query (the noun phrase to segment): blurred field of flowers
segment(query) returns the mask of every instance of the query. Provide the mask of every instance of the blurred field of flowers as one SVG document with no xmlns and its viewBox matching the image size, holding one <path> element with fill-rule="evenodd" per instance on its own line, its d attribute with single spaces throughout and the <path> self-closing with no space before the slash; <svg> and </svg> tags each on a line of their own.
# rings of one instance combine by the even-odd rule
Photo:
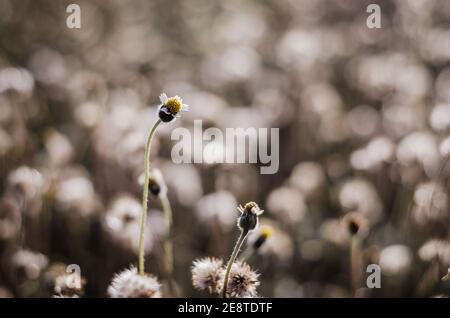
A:
<svg viewBox="0 0 450 318">
<path fill-rule="evenodd" d="M 379 264 L 382 272 L 381 289 L 358 288 L 357 297 L 417 297 L 450 296 L 450 212 L 449 198 L 450 182 L 450 61 L 450 0 L 349 1 L 301 0 L 272 1 L 146 0 L 122 1 L 0 0 L 0 297 L 47 297 L 63 293 L 66 265 L 79 264 L 85 297 L 105 297 L 113 275 L 137 262 L 142 186 L 138 180 L 144 165 L 144 148 L 148 132 L 155 121 L 159 93 L 182 96 L 191 109 L 173 124 L 161 126 L 155 138 L 151 161 L 163 173 L 174 214 L 174 277 L 181 296 L 204 297 L 192 287 L 191 264 L 205 255 L 228 259 L 237 237 L 237 205 L 256 200 L 264 211 L 259 229 L 252 232 L 246 244 L 252 247 L 260 232 L 270 226 L 271 236 L 247 261 L 259 274 L 258 295 L 270 297 L 352 297 L 350 266 L 350 235 L 342 217 L 352 211 L 368 220 L 362 240 L 362 265 Z M 274 175 L 261 175 L 255 164 L 174 164 L 171 159 L 171 131 L 176 127 L 192 128 L 195 119 L 203 120 L 203 127 L 274 127 L 280 129 L 280 170 Z M 146 230 L 147 271 L 161 277 L 163 245 L 167 230 L 159 201 L 150 199 Z M 66 28 L 66 8 L 73 1 L 81 6 L 82 29 Z M 366 6 L 377 2 L 382 10 L 382 29 L 368 29 Z"/>
</svg>

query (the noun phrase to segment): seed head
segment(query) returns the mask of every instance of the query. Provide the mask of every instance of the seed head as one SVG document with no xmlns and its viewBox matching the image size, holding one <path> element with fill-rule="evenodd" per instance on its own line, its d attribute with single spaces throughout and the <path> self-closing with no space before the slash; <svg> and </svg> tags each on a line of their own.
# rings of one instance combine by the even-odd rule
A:
<svg viewBox="0 0 450 318">
<path fill-rule="evenodd" d="M 247 263 L 239 261 L 234 263 L 231 268 L 230 273 L 227 290 L 227 296 L 230 297 L 244 298 L 253 297 L 257 297 L 257 293 L 256 289 L 260 284 L 258 279 L 259 275 L 254 271 L 251 268 Z"/>
<path fill-rule="evenodd" d="M 422 245 L 418 251 L 418 255 L 421 260 L 426 262 L 430 262 L 434 260 L 438 260 L 439 262 L 445 266 L 450 266 L 450 243 L 448 240 L 438 239 L 431 239 Z"/>
<path fill-rule="evenodd" d="M 84 293 L 84 287 L 86 283 L 86 280 L 75 273 L 65 273 L 58 276 L 55 278 L 54 293 L 55 292 L 54 298 L 74 298 L 82 296 Z"/>
<path fill-rule="evenodd" d="M 160 95 L 160 100 L 161 104 L 158 109 L 158 115 L 162 122 L 170 122 L 176 119 L 181 111 L 188 111 L 190 107 L 186 104 L 183 104 L 182 99 L 178 96 L 169 97 L 164 93 Z"/>
<path fill-rule="evenodd" d="M 108 289 L 108 293 L 111 298 L 161 298 L 161 285 L 158 281 L 156 277 L 147 274 L 143 275 L 139 275 L 136 268 L 132 265 L 130 268 L 123 271 L 115 275 Z"/>
<path fill-rule="evenodd" d="M 260 209 L 258 205 L 254 202 L 247 202 L 243 208 L 241 204 L 238 208 L 238 210 L 241 214 L 241 215 L 238 219 L 238 226 L 241 230 L 246 231 L 251 231 L 257 227 L 258 223 L 258 216 L 260 216 L 264 211 Z"/>
<path fill-rule="evenodd" d="M 221 289 L 221 285 L 220 281 L 223 275 L 223 264 L 222 260 L 210 257 L 206 257 L 201 259 L 194 261 L 191 269 L 192 275 L 192 280 L 193 286 L 199 290 L 206 291 L 212 294 L 218 294 Z"/>
<path fill-rule="evenodd" d="M 138 254 L 138 245 L 140 224 L 139 223 L 141 211 L 141 203 L 136 199 L 128 195 L 120 195 L 113 201 L 104 217 L 102 225 L 113 241 L 123 248 L 131 251 Z M 146 224 L 145 229 L 145 240 L 144 244 L 146 253 L 148 252 L 153 248 L 154 241 L 149 224 Z"/>
<path fill-rule="evenodd" d="M 11 258 L 12 264 L 12 268 L 19 274 L 24 275 L 23 278 L 33 280 L 38 278 L 48 265 L 48 259 L 45 255 L 38 252 L 22 249 L 24 250 L 19 250 L 13 254 Z"/>
</svg>

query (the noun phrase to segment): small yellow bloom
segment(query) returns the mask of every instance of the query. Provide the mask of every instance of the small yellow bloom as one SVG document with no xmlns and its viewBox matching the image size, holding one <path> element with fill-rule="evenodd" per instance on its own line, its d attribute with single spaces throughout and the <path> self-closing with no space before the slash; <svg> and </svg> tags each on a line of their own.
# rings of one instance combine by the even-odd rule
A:
<svg viewBox="0 0 450 318">
<path fill-rule="evenodd" d="M 172 114 L 176 115 L 177 114 L 181 111 L 183 104 L 182 105 L 182 100 L 180 97 L 176 96 L 168 98 L 165 104 L 165 105 L 169 110 Z"/>
<path fill-rule="evenodd" d="M 169 97 L 164 93 L 160 95 L 160 100 L 161 104 L 158 109 L 158 115 L 162 122 L 170 122 L 176 119 L 181 111 L 189 111 L 189 106 L 183 103 L 182 99 L 178 96 Z"/>
<path fill-rule="evenodd" d="M 262 226 L 261 229 L 261 236 L 265 238 L 266 239 L 270 237 L 273 233 L 273 231 L 272 227 L 268 226 Z"/>
</svg>

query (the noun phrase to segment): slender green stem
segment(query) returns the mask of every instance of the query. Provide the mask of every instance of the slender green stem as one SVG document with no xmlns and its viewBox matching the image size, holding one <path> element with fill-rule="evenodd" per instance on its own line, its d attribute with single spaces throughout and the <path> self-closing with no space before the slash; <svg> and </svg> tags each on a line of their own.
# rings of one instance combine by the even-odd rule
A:
<svg viewBox="0 0 450 318">
<path fill-rule="evenodd" d="M 222 292 L 222 298 L 226 298 L 228 282 L 230 272 L 232 265 L 235 261 L 245 239 L 247 237 L 248 231 L 242 230 L 239 238 L 235 246 L 231 256 L 227 265 L 224 281 L 224 284 Z"/>
<path fill-rule="evenodd" d="M 172 280 L 173 272 L 173 252 L 172 235 L 172 231 L 173 216 L 171 206 L 166 194 L 165 193 L 159 196 L 160 200 L 163 210 L 166 224 L 167 228 L 167 236 L 164 242 L 164 267 L 167 280 L 172 294 L 175 292 Z"/>
<path fill-rule="evenodd" d="M 142 212 L 140 222 L 140 227 L 139 250 L 139 258 L 138 267 L 140 275 L 144 275 L 145 271 L 144 267 L 145 257 L 145 250 L 144 246 L 145 236 L 145 227 L 147 214 L 148 204 L 149 181 L 150 159 L 150 153 L 152 140 L 156 130 L 162 121 L 159 118 L 155 123 L 150 132 L 147 141 L 145 149 L 144 170 L 144 183 L 142 205 Z"/>
<path fill-rule="evenodd" d="M 351 266 L 351 285 L 352 293 L 353 297 L 356 297 L 357 291 L 360 287 L 361 281 L 361 272 L 362 268 L 361 259 L 360 239 L 355 234 L 351 238 L 350 258 Z"/>
</svg>

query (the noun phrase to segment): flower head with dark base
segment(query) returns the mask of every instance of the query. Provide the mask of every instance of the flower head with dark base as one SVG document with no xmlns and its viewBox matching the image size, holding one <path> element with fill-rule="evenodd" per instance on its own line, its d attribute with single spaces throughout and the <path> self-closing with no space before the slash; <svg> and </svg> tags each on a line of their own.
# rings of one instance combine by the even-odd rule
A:
<svg viewBox="0 0 450 318">
<path fill-rule="evenodd" d="M 250 231 L 254 229 L 255 229 L 258 224 L 258 217 L 265 211 L 260 209 L 257 203 L 253 202 L 247 202 L 243 208 L 241 204 L 237 209 L 241 214 L 241 215 L 238 219 L 238 226 L 241 230 L 246 231 Z"/>
<path fill-rule="evenodd" d="M 264 211 L 260 209 L 257 203 L 253 202 L 247 202 L 244 206 L 240 205 L 237 209 L 241 214 L 237 221 L 237 225 L 241 232 L 232 253 L 227 265 L 225 272 L 222 293 L 222 297 L 225 298 L 230 294 L 227 291 L 229 279 L 230 272 L 244 241 L 249 233 L 257 227 L 258 223 L 258 218 Z"/>
<path fill-rule="evenodd" d="M 180 111 L 189 111 L 189 106 L 183 103 L 182 99 L 178 96 L 169 97 L 164 93 L 159 96 L 161 104 L 158 109 L 158 115 L 162 122 L 166 123 L 173 121 L 178 117 L 180 117 Z"/>
<path fill-rule="evenodd" d="M 366 217 L 360 213 L 358 212 L 349 212 L 343 217 L 343 221 L 347 229 L 349 234 L 352 236 L 358 235 L 359 236 L 364 237 L 368 234 L 369 228 L 369 223 Z"/>
<path fill-rule="evenodd" d="M 189 107 L 187 104 L 183 104 L 182 100 L 179 96 L 169 97 L 164 93 L 160 95 L 160 100 L 161 104 L 158 108 L 157 114 L 158 118 L 151 130 L 147 139 L 144 156 L 144 169 L 143 186 L 142 209 L 140 225 L 139 248 L 139 253 L 138 266 L 139 274 L 144 275 L 145 271 L 144 269 L 145 257 L 144 247 L 145 235 L 145 228 L 148 206 L 148 197 L 149 191 L 161 200 L 161 202 L 169 229 L 172 222 L 172 214 L 170 204 L 165 193 L 166 191 L 162 177 L 157 174 L 152 176 L 150 174 L 150 156 L 152 140 L 155 133 L 160 124 L 174 121 L 178 117 L 180 117 L 180 111 L 189 111 Z M 166 259 L 166 268 L 168 272 L 168 276 L 171 276 L 170 271 L 172 261 L 171 258 Z M 166 251 L 171 254 L 171 245 L 170 242 L 164 246 Z"/>
</svg>

